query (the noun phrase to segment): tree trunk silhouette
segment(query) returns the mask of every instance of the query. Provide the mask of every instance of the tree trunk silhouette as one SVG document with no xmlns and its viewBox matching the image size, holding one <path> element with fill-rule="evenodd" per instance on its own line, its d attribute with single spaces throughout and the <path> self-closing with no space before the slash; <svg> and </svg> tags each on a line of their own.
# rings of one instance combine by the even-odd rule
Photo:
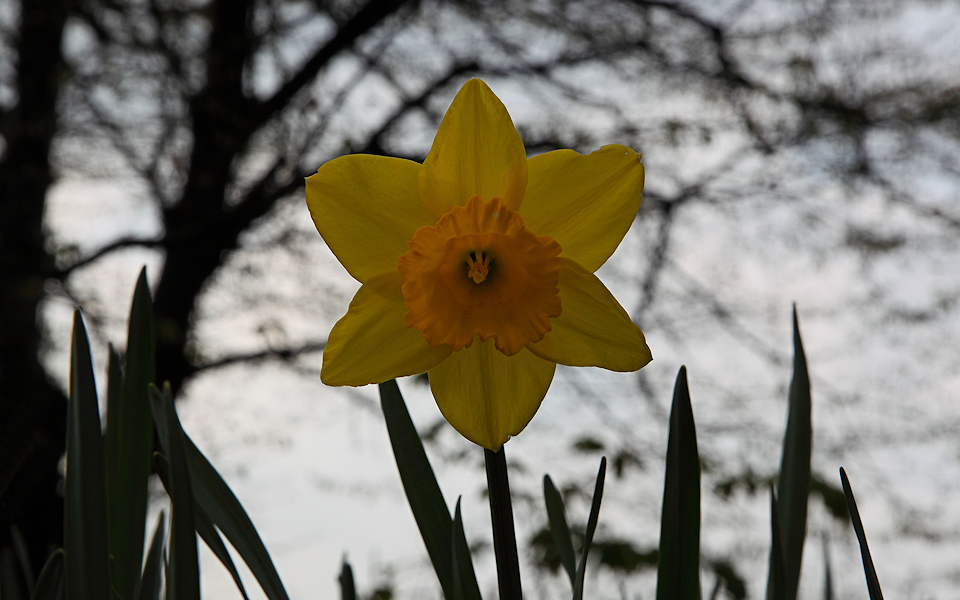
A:
<svg viewBox="0 0 960 600">
<path fill-rule="evenodd" d="M 177 392 L 197 368 L 197 363 L 185 354 L 195 304 L 206 283 L 231 251 L 236 249 L 239 236 L 273 208 L 277 201 L 304 184 L 297 176 L 278 185 L 256 185 L 237 205 L 227 206 L 226 191 L 235 176 L 230 170 L 238 156 L 247 149 L 253 134 L 282 109 L 333 58 L 401 7 L 406 0 L 371 0 L 340 26 L 335 36 L 318 50 L 274 95 L 262 101 L 255 101 L 244 93 L 244 74 L 255 40 L 249 28 L 248 16 L 252 1 L 238 2 L 217 2 L 211 12 L 211 30 L 206 73 L 206 85 L 189 101 L 194 140 L 190 159 L 189 174 L 180 202 L 162 212 L 166 234 L 161 245 L 165 253 L 164 269 L 156 289 L 154 305 L 157 322 L 157 373 Z"/>
<path fill-rule="evenodd" d="M 60 51 L 65 22 L 72 7 L 70 0 L 47 2 L 23 2 L 17 48 L 19 60 L 16 83 L 17 104 L 1 116 L 0 132 L 6 145 L 0 163 L 0 347 L 0 529 L 2 548 L 11 547 L 10 525 L 16 523 L 24 537 L 35 570 L 39 570 L 50 550 L 63 544 L 63 507 L 57 467 L 65 446 L 65 396 L 49 379 L 38 357 L 44 337 L 36 314 L 44 293 L 45 276 L 53 270 L 53 261 L 46 249 L 42 222 L 46 195 L 53 178 L 49 156 L 57 125 L 56 103 L 65 68 Z"/>
</svg>

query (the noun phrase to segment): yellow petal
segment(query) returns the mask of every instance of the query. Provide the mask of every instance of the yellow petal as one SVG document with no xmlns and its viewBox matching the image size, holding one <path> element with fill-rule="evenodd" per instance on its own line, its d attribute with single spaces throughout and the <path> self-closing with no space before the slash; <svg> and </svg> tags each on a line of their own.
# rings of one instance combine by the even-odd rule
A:
<svg viewBox="0 0 960 600">
<path fill-rule="evenodd" d="M 405 327 L 403 316 L 406 310 L 401 289 L 403 280 L 398 272 L 394 271 L 369 278 L 355 295 L 346 314 L 332 329 L 323 356 L 321 378 L 324 383 L 333 386 L 359 386 L 387 381 L 392 378 L 426 372 L 451 353 L 449 346 L 432 347 L 422 338 L 422 332 Z"/>
<path fill-rule="evenodd" d="M 482 80 L 473 79 L 465 83 L 453 101 L 442 121 L 431 149 L 420 172 L 419 189 L 423 203 L 437 219 L 456 206 L 464 206 L 473 195 L 479 195 L 486 202 L 498 196 L 511 209 L 516 210 L 522 202 L 527 183 L 527 160 L 522 142 L 505 107 Z"/>
<path fill-rule="evenodd" d="M 551 319 L 551 329 L 540 342 L 527 345 L 527 349 L 546 360 L 570 366 L 596 366 L 615 371 L 625 372 L 638 370 L 652 360 L 652 355 L 639 328 L 631 320 L 627 313 L 596 276 L 569 259 L 563 259 L 560 273 L 559 286 L 562 311 L 559 317 Z"/>
<path fill-rule="evenodd" d="M 641 202 L 644 179 L 644 169 L 637 154 L 626 146 L 610 145 L 585 156 L 571 150 L 559 150 L 536 156 L 529 160 L 529 181 L 526 195 L 520 213 L 527 228 L 536 234 L 553 237 L 563 248 L 562 256 L 572 259 L 591 272 L 596 271 L 612 254 L 631 225 Z"/>
<path fill-rule="evenodd" d="M 352 276 L 362 283 L 381 273 L 396 270 L 397 259 L 408 250 L 408 242 L 420 226 L 433 225 L 436 221 L 420 202 L 417 187 L 420 165 L 415 162 L 396 158 L 367 155 L 349 155 L 325 163 L 317 173 L 306 179 L 306 195 L 308 207 L 319 232 L 338 259 Z"/>
<path fill-rule="evenodd" d="M 472 345 L 452 354 L 445 360 L 429 371 L 430 384 L 439 408 L 449 423 L 465 437 L 476 444 L 495 451 L 511 436 L 519 433 L 534 416 L 552 380 L 556 364 L 536 357 L 525 349 L 509 357 L 497 350 L 493 339 L 482 342 L 476 338 Z"/>
</svg>

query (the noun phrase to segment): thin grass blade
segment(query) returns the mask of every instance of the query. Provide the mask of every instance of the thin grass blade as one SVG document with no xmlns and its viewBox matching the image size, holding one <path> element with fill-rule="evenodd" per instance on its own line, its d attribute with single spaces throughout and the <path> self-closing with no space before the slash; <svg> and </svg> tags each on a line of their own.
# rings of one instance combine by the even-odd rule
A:
<svg viewBox="0 0 960 600">
<path fill-rule="evenodd" d="M 213 466 L 185 433 L 186 451 L 193 485 L 194 497 L 198 507 L 223 534 L 241 557 L 256 579 L 269 600 L 289 600 L 276 568 L 253 523 L 235 495 Z"/>
<path fill-rule="evenodd" d="M 228 540 L 246 564 L 269 600 L 289 600 L 278 573 L 256 529 L 242 505 L 214 467 L 184 432 L 187 462 L 189 466 L 196 511 L 203 512 Z M 157 420 L 157 427 L 162 437 L 166 435 L 166 424 Z M 162 461 L 157 461 L 161 478 L 165 478 Z"/>
<path fill-rule="evenodd" d="M 799 583 L 805 534 L 810 481 L 810 469 L 812 438 L 811 403 L 811 391 L 806 361 L 799 329 L 797 313 L 794 306 L 793 316 L 794 369 L 789 392 L 789 407 L 777 493 L 778 517 L 781 536 L 784 576 L 784 600 L 796 600 Z"/>
<path fill-rule="evenodd" d="M 455 509 L 455 514 L 453 523 L 452 558 L 455 600 L 482 600 L 479 588 L 477 584 L 471 555 L 464 531 L 460 507 L 459 497 Z"/>
<path fill-rule="evenodd" d="M 695 427 L 685 367 L 681 367 L 676 380 L 669 427 L 658 568 L 657 600 L 700 600 L 701 593 L 699 559 L 700 511 L 700 478 L 701 474 Z"/>
<path fill-rule="evenodd" d="M 64 552 L 61 548 L 50 555 L 41 572 L 37 579 L 31 600 L 56 600 L 63 598 L 64 592 L 63 578 L 64 570 Z"/>
<path fill-rule="evenodd" d="M 153 424 L 147 387 L 154 382 L 154 332 L 152 303 L 145 267 L 141 272 L 136 285 L 129 317 L 127 345 L 119 403 L 115 410 L 108 407 L 108 414 L 116 418 L 108 422 L 107 469 L 113 474 L 109 479 L 112 483 L 109 490 L 110 545 L 113 558 L 112 579 L 115 590 L 121 598 L 133 598 L 140 576 L 142 564 L 153 436 Z"/>
<path fill-rule="evenodd" d="M 459 559 L 461 558 L 455 546 L 452 546 L 453 549 L 452 564 L 454 595 L 451 600 L 465 600 L 464 592 L 462 586 L 460 574 L 460 566 Z M 456 507 L 459 508 L 459 499 Z M 454 523 L 456 523 L 456 515 L 454 518 Z"/>
<path fill-rule="evenodd" d="M 460 500 L 458 497 L 453 525 L 453 538 L 452 542 L 453 560 L 453 573 L 456 585 L 455 590 L 458 591 L 462 600 L 481 600 L 481 595 L 476 578 L 470 550 L 465 536 L 460 509 Z"/>
<path fill-rule="evenodd" d="M 64 497 L 65 516 L 64 539 L 65 560 L 64 564 L 65 594 L 70 600 L 110 597 L 108 522 L 103 446 L 98 401 L 88 338 L 79 308 L 74 314 L 67 424 L 67 446 Z"/>
<path fill-rule="evenodd" d="M 122 360 L 117 350 L 110 343 L 108 350 L 107 390 L 106 407 L 106 423 L 103 434 L 106 471 L 106 477 L 108 500 L 113 496 L 113 491 L 116 487 L 116 469 L 109 467 L 115 463 L 115 458 L 118 454 L 118 436 L 120 428 L 114 425 L 120 421 L 121 390 L 123 381 L 122 370 Z"/>
<path fill-rule="evenodd" d="M 26 542 L 20 530 L 15 524 L 11 524 L 8 530 L 13 551 L 16 558 L 16 563 L 19 568 L 19 572 L 26 583 L 28 593 L 32 594 L 35 588 L 36 582 Z"/>
<path fill-rule="evenodd" d="M 14 557 L 6 548 L 0 551 L 0 599 L 12 598 L 18 600 L 28 597 L 30 590 L 24 590 L 20 580 L 21 574 L 15 563 Z"/>
<path fill-rule="evenodd" d="M 229 552 L 211 520 L 206 514 L 203 509 L 199 504 L 195 504 L 195 511 L 194 515 L 197 532 L 207 545 L 228 571 L 232 577 L 238 589 L 245 600 L 249 600 L 238 571 L 231 557 Z"/>
<path fill-rule="evenodd" d="M 783 562 L 782 535 L 780 530 L 778 502 L 775 491 L 772 485 L 770 486 L 771 502 L 770 512 L 771 516 L 771 544 L 769 564 L 767 592 L 767 600 L 785 600 L 785 571 Z"/>
<path fill-rule="evenodd" d="M 186 457 L 184 435 L 174 407 L 170 386 L 165 386 L 162 392 L 155 387 L 151 387 L 150 401 L 154 419 L 163 424 L 161 442 L 169 464 L 169 475 L 165 484 L 171 503 L 171 531 L 168 551 L 169 555 L 167 570 L 167 591 L 177 600 L 200 600 L 199 568 L 193 494 L 189 469 Z"/>
<path fill-rule="evenodd" d="M 340 575 L 339 574 L 338 580 L 341 591 L 341 600 L 357 600 L 352 569 L 348 562 L 344 559 Z"/>
<path fill-rule="evenodd" d="M 396 462 L 404 490 L 445 597 L 452 599 L 455 595 L 451 542 L 453 538 L 453 526 L 450 514 L 418 434 L 406 408 L 404 401 L 395 380 L 379 384 L 381 404 Z"/>
<path fill-rule="evenodd" d="M 823 541 L 824 578 L 824 600 L 833 600 L 834 596 L 833 589 L 831 562 L 829 552 L 829 545 L 828 538 L 825 534 L 822 539 Z"/>
<path fill-rule="evenodd" d="M 571 585 L 575 584 L 577 568 L 571 533 L 565 515 L 565 507 L 562 497 L 549 476 L 545 474 L 543 482 L 544 495 L 550 529 L 553 538 L 557 546 L 561 562 L 570 579 Z"/>
<path fill-rule="evenodd" d="M 146 558 L 138 588 L 137 595 L 137 600 L 161 600 L 162 582 L 162 575 L 165 520 L 165 515 L 161 513 L 156 526 Z"/>
<path fill-rule="evenodd" d="M 862 559 L 870 600 L 882 600 L 883 598 L 879 582 L 869 549 L 858 508 L 847 476 L 842 466 L 839 471 L 853 526 L 857 536 L 861 551 Z"/>
<path fill-rule="evenodd" d="M 605 478 L 606 464 L 606 458 L 602 456 L 595 486 L 591 508 L 585 532 L 583 550 L 577 570 L 575 574 L 573 596 L 573 600 L 582 600 L 584 587 L 586 566 L 589 553 L 598 522 Z"/>
</svg>

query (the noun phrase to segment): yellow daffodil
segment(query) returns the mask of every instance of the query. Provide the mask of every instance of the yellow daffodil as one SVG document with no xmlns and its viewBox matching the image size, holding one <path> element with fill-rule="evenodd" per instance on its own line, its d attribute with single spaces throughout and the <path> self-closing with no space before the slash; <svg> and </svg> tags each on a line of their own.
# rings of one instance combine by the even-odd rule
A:
<svg viewBox="0 0 960 600">
<path fill-rule="evenodd" d="M 635 371 L 652 359 L 641 331 L 593 273 L 610 257 L 629 228 L 640 205 L 645 172 L 637 154 L 624 146 L 606 146 L 587 156 L 563 149 L 527 159 L 523 144 L 503 104 L 483 82 L 475 79 L 464 84 L 445 116 L 424 164 L 396 158 L 366 155 L 343 156 L 324 164 L 306 183 L 307 203 L 318 231 L 347 271 L 362 284 L 346 314 L 332 329 L 324 352 L 321 379 L 330 386 L 360 386 L 426 371 L 440 411 L 463 436 L 494 451 L 529 423 L 549 388 L 557 364 L 601 367 L 616 371 Z"/>
</svg>

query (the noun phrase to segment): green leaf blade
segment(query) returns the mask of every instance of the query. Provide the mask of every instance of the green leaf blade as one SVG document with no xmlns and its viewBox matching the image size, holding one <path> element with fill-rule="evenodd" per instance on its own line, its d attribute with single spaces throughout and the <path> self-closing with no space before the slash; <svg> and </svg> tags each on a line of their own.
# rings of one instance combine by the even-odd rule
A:
<svg viewBox="0 0 960 600">
<path fill-rule="evenodd" d="M 137 600 L 161 600 L 164 535 L 165 515 L 161 513 L 158 520 L 146 558 L 141 579 L 138 584 Z"/>
<path fill-rule="evenodd" d="M 63 598 L 64 590 L 63 573 L 64 575 L 64 551 L 59 549 L 51 554 L 38 577 L 31 600 L 57 600 Z"/>
<path fill-rule="evenodd" d="M 767 592 L 767 600 L 785 600 L 786 588 L 786 579 L 783 556 L 783 545 L 779 517 L 780 513 L 776 493 L 771 483 L 770 488 L 771 500 L 770 512 L 771 516 L 771 547 L 770 553 Z"/>
<path fill-rule="evenodd" d="M 338 581 L 341 591 L 341 600 L 357 600 L 354 579 L 352 569 L 344 556 L 340 575 L 338 577 Z"/>
<path fill-rule="evenodd" d="M 217 529 L 228 539 L 256 579 L 269 600 L 289 600 L 272 560 L 247 513 L 225 482 L 185 432 L 184 438 L 194 497 L 195 523 L 198 533 L 230 573 L 242 596 L 248 598 L 241 579 Z M 170 476 L 169 462 L 162 456 L 156 455 L 156 468 L 165 485 Z M 166 426 L 158 422 L 158 426 L 165 431 Z"/>
<path fill-rule="evenodd" d="M 822 541 L 823 547 L 824 579 L 824 600 L 833 600 L 834 596 L 833 587 L 833 581 L 828 539 L 825 534 Z"/>
<path fill-rule="evenodd" d="M 453 523 L 448 509 L 420 439 L 407 410 L 395 379 L 379 384 L 381 404 L 395 458 L 406 495 L 445 597 L 450 598 L 455 597 L 451 541 L 453 537 Z"/>
<path fill-rule="evenodd" d="M 196 513 L 202 513 L 226 537 L 248 567 L 269 600 L 289 600 L 278 573 L 256 529 L 242 505 L 213 466 L 184 431 L 183 437 L 186 447 L 186 455 L 189 468 Z M 163 458 L 159 457 L 157 466 L 162 480 L 166 483 L 169 476 L 169 467 Z M 156 421 L 161 437 L 166 435 L 167 426 L 164 422 Z M 202 531 L 200 536 L 207 540 Z"/>
<path fill-rule="evenodd" d="M 699 559 L 700 513 L 700 466 L 692 408 L 690 400 L 685 367 L 681 367 L 677 377 L 670 417 L 662 514 L 658 569 L 657 600 L 699 600 L 701 595 Z"/>
<path fill-rule="evenodd" d="M 473 565 L 471 555 L 463 527 L 459 497 L 455 509 L 453 525 L 452 553 L 453 575 L 457 600 L 482 600 Z"/>
<path fill-rule="evenodd" d="M 550 530 L 557 547 L 561 562 L 569 577 L 572 586 L 575 585 L 577 568 L 575 554 L 573 547 L 571 534 L 565 514 L 565 506 L 561 495 L 553 483 L 549 475 L 545 475 L 543 482 L 545 503 L 547 511 Z"/>
<path fill-rule="evenodd" d="M 852 523 L 859 542 L 864 569 L 870 600 L 883 600 L 883 597 L 875 567 L 869 549 L 861 519 L 854 495 L 845 471 L 841 466 L 840 471 L 841 480 L 848 506 Z"/>
<path fill-rule="evenodd" d="M 207 545 L 220 561 L 223 566 L 227 569 L 234 581 L 244 600 L 249 600 L 244 587 L 239 573 L 222 539 L 216 529 L 211 519 L 205 513 L 200 505 L 195 503 L 195 513 L 194 515 L 197 532 Z"/>
<path fill-rule="evenodd" d="M 781 537 L 784 578 L 784 600 L 796 600 L 799 583 L 805 534 L 810 482 L 810 473 L 812 438 L 812 409 L 811 392 L 806 360 L 799 329 L 797 313 L 794 306 L 793 315 L 794 368 L 790 386 L 788 414 L 777 493 L 778 518 Z"/>
<path fill-rule="evenodd" d="M 200 451 L 188 436 L 185 436 L 192 479 L 194 483 L 194 494 L 199 507 L 221 531 L 244 561 L 268 598 L 272 600 L 289 600 L 288 596 L 273 562 L 253 523 L 235 495 L 213 466 Z"/>
<path fill-rule="evenodd" d="M 189 470 L 186 457 L 184 435 L 177 416 L 169 386 L 165 386 L 162 392 L 155 387 L 151 387 L 150 400 L 154 418 L 162 427 L 161 441 L 169 463 L 169 476 L 165 482 L 171 503 L 171 528 L 167 574 L 167 592 L 177 600 L 200 600 L 200 582 L 196 527 L 194 517 L 194 502 Z"/>
<path fill-rule="evenodd" d="M 136 285 L 129 317 L 125 363 L 119 397 L 108 399 L 117 403 L 115 407 L 108 405 L 108 421 L 107 470 L 112 474 L 109 499 L 110 513 L 110 545 L 113 558 L 113 585 L 121 598 L 133 598 L 141 575 L 148 497 L 148 486 L 154 427 L 147 388 L 154 382 L 154 331 L 152 301 L 144 267 L 141 272 Z"/>
<path fill-rule="evenodd" d="M 118 433 L 120 428 L 114 425 L 120 421 L 119 417 L 121 392 L 123 379 L 122 374 L 122 359 L 111 343 L 108 350 L 107 396 L 106 401 L 106 425 L 103 433 L 108 504 L 114 496 L 116 487 L 116 469 L 111 467 L 116 463 L 115 458 L 118 454 Z"/>
<path fill-rule="evenodd" d="M 582 600 L 585 580 L 585 572 L 589 553 L 598 522 L 605 478 L 606 464 L 606 458 L 602 456 L 595 486 L 591 508 L 585 532 L 583 551 L 575 574 L 573 596 L 573 600 Z"/>
<path fill-rule="evenodd" d="M 103 447 L 98 401 L 88 338 L 79 308 L 74 313 L 67 425 L 67 454 L 64 496 L 65 517 L 64 540 L 65 559 L 64 564 L 65 593 L 68 600 L 88 598 L 110 598 L 108 523 Z"/>
</svg>

